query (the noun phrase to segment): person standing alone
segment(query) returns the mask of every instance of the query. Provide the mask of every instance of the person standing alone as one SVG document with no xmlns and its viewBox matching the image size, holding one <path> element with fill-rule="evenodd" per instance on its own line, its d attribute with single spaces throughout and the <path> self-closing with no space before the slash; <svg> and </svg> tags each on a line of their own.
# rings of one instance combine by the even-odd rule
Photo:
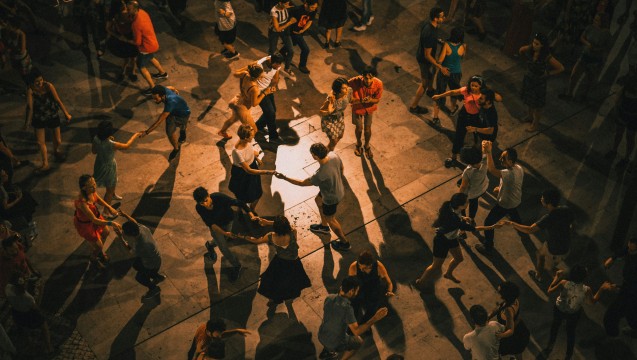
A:
<svg viewBox="0 0 637 360">
<path fill-rule="evenodd" d="M 351 101 L 352 107 L 352 122 L 355 126 L 355 133 L 357 141 L 355 152 L 356 156 L 361 156 L 364 150 L 365 155 L 368 159 L 372 159 L 373 155 L 370 145 L 370 141 L 372 133 L 372 118 L 373 114 L 377 109 L 377 105 L 381 98 L 383 90 L 383 85 L 382 81 L 375 77 L 375 70 L 371 67 L 367 67 L 360 76 L 354 77 L 347 82 L 352 89 L 352 97 Z M 362 139 L 364 129 L 365 141 L 363 145 Z"/>
</svg>

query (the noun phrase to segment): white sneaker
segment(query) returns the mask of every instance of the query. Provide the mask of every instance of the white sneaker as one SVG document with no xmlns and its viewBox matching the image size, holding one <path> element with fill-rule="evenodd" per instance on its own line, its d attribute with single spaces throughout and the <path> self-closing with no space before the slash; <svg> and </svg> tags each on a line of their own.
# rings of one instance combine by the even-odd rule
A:
<svg viewBox="0 0 637 360">
<path fill-rule="evenodd" d="M 366 24 L 367 26 L 371 26 L 374 20 L 374 16 L 370 16 L 370 17 L 367 23 Z"/>
<path fill-rule="evenodd" d="M 353 27 L 354 30 L 358 32 L 360 32 L 366 30 L 367 26 L 364 24 L 362 25 Z"/>
</svg>

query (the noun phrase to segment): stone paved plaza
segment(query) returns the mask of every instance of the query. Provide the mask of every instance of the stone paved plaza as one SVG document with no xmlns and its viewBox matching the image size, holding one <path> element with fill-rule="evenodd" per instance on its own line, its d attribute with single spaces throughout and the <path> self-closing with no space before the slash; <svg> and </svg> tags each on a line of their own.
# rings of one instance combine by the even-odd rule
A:
<svg viewBox="0 0 637 360">
<path fill-rule="evenodd" d="M 227 359 L 316 359 L 322 348 L 317 338 L 325 295 L 335 292 L 349 265 L 366 248 L 378 254 L 394 282 L 396 296 L 389 300 L 390 315 L 371 329 L 355 359 L 383 359 L 396 352 L 408 359 L 470 359 L 462 344 L 462 336 L 471 329 L 468 308 L 479 303 L 491 310 L 498 299 L 495 288 L 503 280 L 511 280 L 521 287 L 521 315 L 533 334 L 525 358 L 536 358 L 548 340 L 554 298 L 528 276 L 543 235 L 522 236 L 509 227 L 496 231 L 496 255 L 488 258 L 474 251 L 478 239 L 471 234 L 463 247 L 465 259 L 456 272 L 460 285 L 441 278 L 433 293 L 421 293 L 411 285 L 432 259 L 433 220 L 440 205 L 454 193 L 462 168 L 444 168 L 443 161 L 450 153 L 454 122 L 443 113 L 441 129 L 430 125 L 430 117 L 409 114 L 407 107 L 418 85 L 418 67 L 414 57 L 420 28 L 434 2 L 430 0 L 375 0 L 375 23 L 364 32 L 355 34 L 346 23 L 342 48 L 323 50 L 323 35 L 307 37 L 311 50 L 308 76 L 297 71 L 296 79 L 283 78 L 276 94 L 277 119 L 287 144 L 275 148 L 263 143 L 265 167 L 303 179 L 319 168 L 308 152 L 312 142 L 327 142 L 317 113 L 336 76 L 354 76 L 367 65 L 375 66 L 384 85 L 383 97 L 373 123 L 373 160 L 354 156 L 355 138 L 347 110 L 345 136 L 335 150 L 343 160 L 348 191 L 337 213 L 353 245 L 349 253 L 338 253 L 324 246 L 331 238 L 310 233 L 307 226 L 319 220 L 314 187 L 296 187 L 270 176 L 263 177 L 264 194 L 257 212 L 266 217 L 284 213 L 298 227 L 302 261 L 313 284 L 290 306 L 281 305 L 268 313 L 265 298 L 256 293 L 258 278 L 273 257 L 273 249 L 237 240 L 230 245 L 246 269 L 237 283 L 228 282 L 229 263 L 224 259 L 208 265 L 203 256 L 210 234 L 195 211 L 192 191 L 199 186 L 228 193 L 233 140 L 225 143 L 215 134 L 229 114 L 228 103 L 238 91 L 238 82 L 230 72 L 264 56 L 267 50 L 267 15 L 255 12 L 253 1 L 232 1 L 239 21 L 237 48 L 242 57 L 234 62 L 225 60 L 213 31 L 214 16 L 211 1 L 190 0 L 185 14 L 190 21 L 180 33 L 168 13 L 148 0 L 141 0 L 154 22 L 160 46 L 158 57 L 170 75 L 160 83 L 177 87 L 192 109 L 187 141 L 176 160 L 167 162 L 170 147 L 161 127 L 127 151 L 117 153 L 121 207 L 152 229 L 163 259 L 162 270 L 167 276 L 158 302 L 140 303 L 146 289 L 135 281 L 131 256 L 120 243 L 107 242 L 112 264 L 104 274 L 87 270 L 89 250 L 72 225 L 78 177 L 93 170 L 90 140 L 99 121 L 109 118 L 119 130 L 114 136 L 120 142 L 153 123 L 163 108 L 139 93 L 146 83 L 115 82 L 120 61 L 109 54 L 98 60 L 77 50 L 80 37 L 68 31 L 52 36 L 58 29 L 51 16 L 42 16 L 43 33 L 30 35 L 29 47 L 36 64 L 57 89 L 74 119 L 61 129 L 68 160 L 52 164 L 55 170 L 43 177 L 34 176 L 32 166 L 18 170 L 15 179 L 39 201 L 36 217 L 40 233 L 28 255 L 45 279 L 41 306 L 49 317 L 55 345 L 61 349 L 57 359 L 184 359 L 197 326 L 212 316 L 225 318 L 230 328 L 245 327 L 253 334 L 229 339 Z M 496 105 L 500 118 L 499 149 L 515 145 L 525 172 L 523 202 L 520 208 L 524 223 L 531 223 L 544 213 L 539 200 L 541 191 L 550 186 L 560 189 L 567 204 L 576 212 L 576 235 L 567 264 L 584 263 L 592 268 L 590 282 L 595 289 L 605 280 L 621 281 L 621 265 L 606 271 L 599 265 L 611 252 L 610 247 L 636 235 L 637 171 L 628 172 L 605 159 L 615 128 L 609 115 L 619 88 L 615 81 L 628 70 L 626 52 L 632 40 L 628 30 L 630 20 L 622 26 L 612 23 L 614 46 L 587 103 L 565 103 L 556 98 L 564 89 L 572 63 L 564 74 L 549 81 L 549 94 L 540 132 L 528 134 L 522 121 L 526 110 L 518 95 L 525 68 L 523 61 L 502 55 L 500 36 L 490 36 L 484 44 L 467 35 L 468 55 L 463 64 L 464 78 L 481 73 L 505 101 Z M 604 296 L 601 304 L 587 306 L 578 328 L 575 359 L 635 359 L 637 341 L 624 333 L 616 339 L 605 338 L 601 320 L 611 296 Z M 22 158 L 40 162 L 33 134 L 22 130 L 25 98 L 19 93 L 3 94 L 0 111 L 3 136 Z M 491 10 L 488 30 L 501 34 L 510 10 Z M 495 200 L 491 195 L 481 202 L 476 221 L 481 224 Z M 264 233 L 240 218 L 234 223 L 237 232 Z M 551 359 L 563 358 L 566 347 L 563 329 Z M 4 70 L 1 84 L 21 84 L 17 74 Z M 40 359 L 37 348 L 21 349 L 20 359 Z M 349 8 L 356 13 L 362 4 L 354 0 Z M 431 99 L 425 97 L 420 103 L 431 108 Z M 451 25 L 441 27 L 447 35 Z M 498 184 L 492 177 L 490 189 Z"/>
</svg>

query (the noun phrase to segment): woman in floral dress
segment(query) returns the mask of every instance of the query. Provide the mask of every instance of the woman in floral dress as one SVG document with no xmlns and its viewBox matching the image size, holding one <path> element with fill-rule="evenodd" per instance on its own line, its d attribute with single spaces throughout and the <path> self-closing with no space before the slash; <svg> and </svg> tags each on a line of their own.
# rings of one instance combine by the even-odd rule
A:
<svg viewBox="0 0 637 360">
<path fill-rule="evenodd" d="M 332 83 L 332 91 L 325 101 L 319 111 L 321 118 L 321 127 L 323 132 L 325 132 L 329 140 L 328 149 L 332 152 L 343 136 L 345 127 L 344 118 L 344 111 L 351 102 L 352 90 L 348 85 L 347 79 L 340 77 Z"/>
</svg>

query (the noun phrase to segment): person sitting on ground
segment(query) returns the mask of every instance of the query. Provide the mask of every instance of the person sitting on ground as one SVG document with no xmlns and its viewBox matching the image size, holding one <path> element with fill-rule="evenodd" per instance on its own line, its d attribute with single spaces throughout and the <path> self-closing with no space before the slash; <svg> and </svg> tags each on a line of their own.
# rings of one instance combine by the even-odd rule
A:
<svg viewBox="0 0 637 360">
<path fill-rule="evenodd" d="M 348 276 L 354 276 L 360 281 L 360 289 L 358 295 L 352 300 L 352 304 L 357 320 L 361 323 L 365 323 L 374 315 L 386 298 L 394 296 L 393 289 L 393 284 L 384 265 L 369 251 L 364 251 L 359 255 L 358 260 L 351 264 L 348 271 Z"/>
<path fill-rule="evenodd" d="M 201 324 L 196 331 L 191 348 L 188 354 L 188 359 L 198 360 L 219 359 L 225 359 L 225 343 L 223 339 L 234 334 L 242 334 L 244 337 L 252 333 L 246 329 L 238 328 L 230 330 L 226 330 L 226 325 L 223 319 L 213 319 Z"/>
</svg>

